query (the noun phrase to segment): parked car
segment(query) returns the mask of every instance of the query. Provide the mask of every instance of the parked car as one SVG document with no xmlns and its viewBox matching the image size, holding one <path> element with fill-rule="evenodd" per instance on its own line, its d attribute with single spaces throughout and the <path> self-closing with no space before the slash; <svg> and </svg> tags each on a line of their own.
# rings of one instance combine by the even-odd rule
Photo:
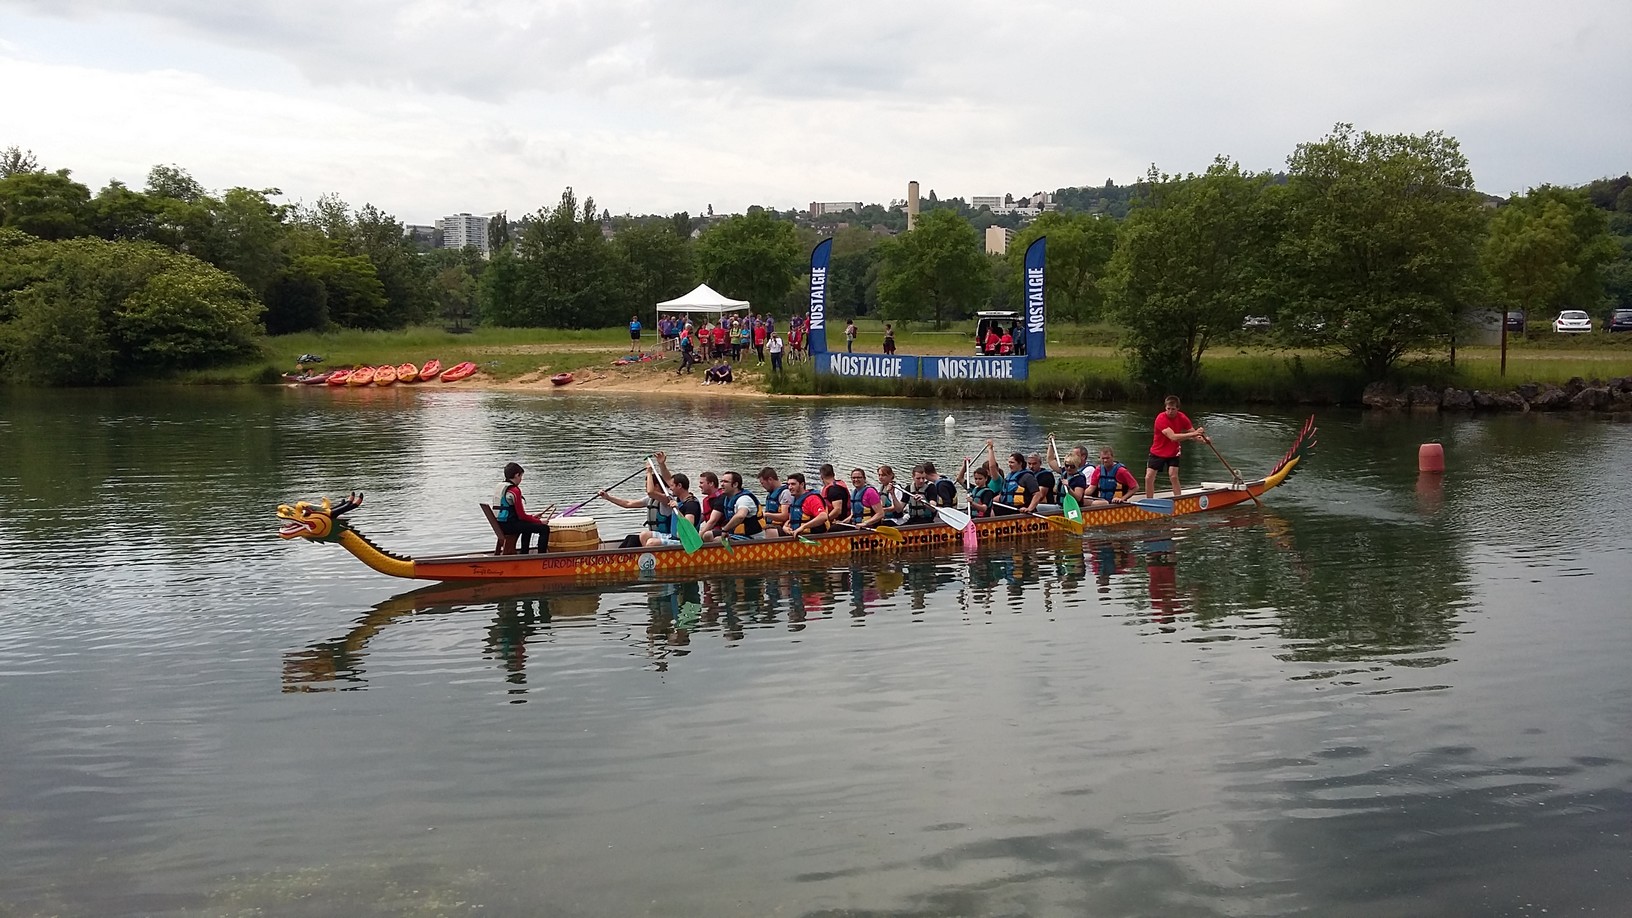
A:
<svg viewBox="0 0 1632 918">
<path fill-rule="evenodd" d="M 1632 331 L 1632 309 L 1616 309 L 1612 313 L 1606 326 L 1609 332 Z"/>
<path fill-rule="evenodd" d="M 1243 329 L 1263 329 L 1271 327 L 1272 323 L 1271 319 L 1266 316 L 1245 316 L 1243 324 Z"/>
<path fill-rule="evenodd" d="M 1506 330 L 1510 333 L 1516 333 L 1523 334 L 1526 330 L 1526 314 L 1522 311 L 1508 311 L 1505 315 Z"/>
<path fill-rule="evenodd" d="M 1590 333 L 1593 329 L 1591 317 L 1584 311 L 1578 310 L 1563 310 L 1553 321 L 1553 329 L 1555 333 L 1578 334 Z"/>
<path fill-rule="evenodd" d="M 1024 327 L 1021 321 L 1019 312 L 1011 311 L 981 311 L 976 313 L 978 320 L 974 338 L 974 354 L 979 355 L 990 354 L 997 355 L 999 351 L 987 351 L 984 346 L 989 333 L 994 332 L 999 337 L 1007 330 L 1013 328 L 1018 330 L 1020 340 L 1012 342 L 1012 353 L 1019 353 L 1024 347 Z"/>
</svg>

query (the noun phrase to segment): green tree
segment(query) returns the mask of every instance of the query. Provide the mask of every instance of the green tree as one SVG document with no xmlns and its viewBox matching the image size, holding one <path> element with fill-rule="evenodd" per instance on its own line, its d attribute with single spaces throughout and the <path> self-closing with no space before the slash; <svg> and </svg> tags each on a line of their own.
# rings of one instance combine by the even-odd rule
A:
<svg viewBox="0 0 1632 918">
<path fill-rule="evenodd" d="M 80 238 L 20 245 L 7 243 L 0 251 L 0 362 L 33 380 L 51 384 L 94 384 L 215 364 L 255 353 L 261 306 L 237 279 L 199 260 L 150 243 Z"/>
<path fill-rule="evenodd" d="M 794 225 L 774 218 L 762 209 L 752 209 L 749 214 L 732 216 L 706 230 L 697 241 L 695 252 L 700 272 L 710 285 L 724 295 L 750 301 L 757 310 L 767 310 L 785 306 L 806 264 Z"/>
<path fill-rule="evenodd" d="M 586 199 L 581 212 L 572 188 L 567 188 L 554 210 L 542 211 L 526 224 L 515 248 L 516 262 L 493 266 L 489 273 L 497 273 L 492 284 L 483 285 L 483 315 L 496 324 L 564 328 L 603 327 L 618 322 L 627 302 L 622 292 L 616 261 L 601 229 L 592 199 Z"/>
<path fill-rule="evenodd" d="M 72 180 L 69 171 L 65 169 L 54 172 L 16 171 L 0 180 L 0 227 L 17 229 L 42 239 L 51 240 L 65 239 L 88 234 L 90 230 L 88 222 L 91 213 L 89 188 Z"/>
<path fill-rule="evenodd" d="M 1281 314 L 1292 326 L 1324 327 L 1322 342 L 1355 361 L 1371 378 L 1381 378 L 1404 354 L 1448 341 L 1466 310 L 1478 300 L 1480 285 L 1478 259 L 1485 218 L 1468 164 L 1456 140 L 1436 131 L 1421 135 L 1357 133 L 1351 125 L 1340 124 L 1322 141 L 1300 145 L 1289 159 L 1287 230 L 1280 247 L 1288 300 Z"/>
<path fill-rule="evenodd" d="M 24 150 L 13 144 L 0 152 L 0 180 L 15 174 L 42 171 L 37 158 L 32 150 Z"/>
<path fill-rule="evenodd" d="M 174 247 L 175 238 L 166 236 L 161 231 L 163 207 L 143 192 L 134 191 L 117 181 L 111 181 L 90 202 L 89 226 L 94 234 L 109 240 L 147 240 Z"/>
<path fill-rule="evenodd" d="M 428 314 L 431 300 L 429 278 L 422 270 L 420 258 L 400 221 L 370 204 L 358 211 L 352 225 L 349 254 L 365 256 L 373 264 L 388 301 L 391 327 L 397 327 L 422 320 Z"/>
<path fill-rule="evenodd" d="M 695 269 L 689 240 L 676 234 L 672 222 L 662 221 L 627 227 L 614 237 L 611 244 L 625 278 L 628 298 L 641 311 L 648 309 L 655 303 L 685 293 L 695 282 Z"/>
<path fill-rule="evenodd" d="M 942 207 L 922 215 L 913 231 L 891 239 L 881 247 L 878 286 L 878 301 L 882 317 L 894 320 L 932 320 L 938 328 L 944 327 L 949 319 L 966 317 L 985 301 L 992 273 L 975 229 L 952 208 Z"/>
<path fill-rule="evenodd" d="M 1104 282 L 1108 265 L 1116 249 L 1118 224 L 1112 220 L 1081 213 L 1045 212 L 1013 238 L 1007 256 L 1015 278 L 1021 275 L 1025 251 L 1037 238 L 1045 236 L 1046 308 L 1051 318 L 1081 322 L 1097 319 L 1103 314 L 1105 302 Z"/>
<path fill-rule="evenodd" d="M 1493 300 L 1507 308 L 1546 309 L 1569 307 L 1592 310 L 1604 297 L 1603 269 L 1619 256 L 1619 248 L 1609 233 L 1607 214 L 1592 205 L 1585 191 L 1544 186 L 1513 198 L 1492 217 L 1482 252 L 1484 270 L 1491 283 Z"/>
<path fill-rule="evenodd" d="M 1145 195 L 1135 205 L 1121 231 L 1121 240 L 1110 265 L 1112 300 L 1124 327 L 1124 343 L 1137 378 L 1178 392 L 1192 389 L 1200 377 L 1204 355 L 1213 342 L 1240 329 L 1244 315 L 1260 307 L 1268 295 L 1264 264 L 1275 240 L 1275 210 L 1265 193 L 1269 176 L 1243 173 L 1238 164 L 1221 157 L 1202 175 L 1167 176 L 1152 168 L 1147 178 Z"/>
<path fill-rule="evenodd" d="M 495 254 L 503 250 L 512 243 L 509 220 L 506 212 L 500 211 L 489 218 L 487 226 L 488 246 L 489 252 Z"/>
<path fill-rule="evenodd" d="M 384 289 L 370 260 L 363 256 L 308 255 L 295 258 L 290 269 L 295 275 L 315 279 L 323 284 L 326 307 L 330 319 L 337 324 L 350 328 L 375 329 L 396 327 Z"/>
</svg>

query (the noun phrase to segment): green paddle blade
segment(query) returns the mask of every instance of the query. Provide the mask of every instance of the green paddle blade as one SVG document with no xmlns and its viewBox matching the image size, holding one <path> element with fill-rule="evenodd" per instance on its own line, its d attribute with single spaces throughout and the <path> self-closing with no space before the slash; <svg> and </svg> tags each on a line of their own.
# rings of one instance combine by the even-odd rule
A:
<svg viewBox="0 0 1632 918">
<path fill-rule="evenodd" d="M 1067 491 L 1062 494 L 1062 508 L 1065 517 L 1073 522 L 1078 523 L 1082 522 L 1082 513 L 1079 502 Z"/>
<path fill-rule="evenodd" d="M 677 532 L 680 543 L 688 555 L 693 554 L 703 546 L 703 540 L 695 525 L 685 516 L 677 512 Z"/>
<path fill-rule="evenodd" d="M 721 544 L 727 554 L 734 554 L 734 550 L 732 546 L 732 539 L 731 535 L 722 533 Z"/>
</svg>

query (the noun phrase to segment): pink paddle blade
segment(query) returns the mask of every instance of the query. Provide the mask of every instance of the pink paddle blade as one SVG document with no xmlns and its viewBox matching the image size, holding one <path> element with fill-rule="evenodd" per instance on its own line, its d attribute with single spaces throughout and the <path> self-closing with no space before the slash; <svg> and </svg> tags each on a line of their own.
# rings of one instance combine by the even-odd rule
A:
<svg viewBox="0 0 1632 918">
<path fill-rule="evenodd" d="M 965 550 L 971 552 L 975 551 L 978 546 L 978 538 L 976 526 L 972 520 L 963 530 L 963 545 Z"/>
</svg>

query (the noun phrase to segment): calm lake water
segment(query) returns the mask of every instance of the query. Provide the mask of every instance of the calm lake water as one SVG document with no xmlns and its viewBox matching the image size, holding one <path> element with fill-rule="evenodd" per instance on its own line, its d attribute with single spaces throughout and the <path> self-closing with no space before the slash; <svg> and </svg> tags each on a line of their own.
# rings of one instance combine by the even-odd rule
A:
<svg viewBox="0 0 1632 918">
<path fill-rule="evenodd" d="M 0 915 L 1327 915 L 1632 915 L 1632 424 L 1597 418 L 1324 415 L 1311 459 L 1266 505 L 1049 544 L 579 592 L 430 591 L 373 573 L 336 547 L 276 539 L 275 505 L 296 498 L 367 491 L 353 523 L 385 547 L 422 554 L 491 544 L 477 508 L 510 458 L 527 465 L 529 503 L 571 503 L 632 471 L 649 448 L 666 446 L 679 470 L 780 468 L 954 462 L 986 439 L 1036 449 L 1046 432 L 1141 458 L 1152 412 L 1013 407 L 702 403 L 456 392 L 193 389 L 0 393 Z M 1290 442 L 1303 417 L 1194 410 L 1242 472 L 1265 472 Z M 1417 481 L 1416 446 L 1441 438 L 1452 468 L 1440 487 Z M 1228 480 L 1216 461 L 1190 451 L 1189 479 Z M 597 511 L 604 535 L 636 525 L 637 513 Z"/>
</svg>

